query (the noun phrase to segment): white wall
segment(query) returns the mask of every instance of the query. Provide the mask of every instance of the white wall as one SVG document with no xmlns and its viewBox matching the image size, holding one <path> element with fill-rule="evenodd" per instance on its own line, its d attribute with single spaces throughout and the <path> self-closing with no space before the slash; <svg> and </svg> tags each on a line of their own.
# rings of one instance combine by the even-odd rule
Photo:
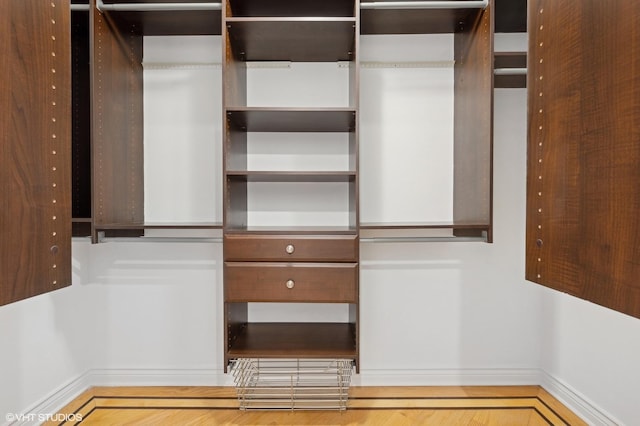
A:
<svg viewBox="0 0 640 426">
<path fill-rule="evenodd" d="M 0 416 L 0 422 L 7 420 L 10 414 L 31 412 L 31 407 L 40 406 L 38 414 L 55 413 L 64 399 L 75 395 L 65 395 L 64 389 L 73 384 L 82 374 L 95 365 L 93 346 L 96 339 L 93 327 L 95 316 L 94 308 L 96 304 L 91 286 L 87 286 L 89 279 L 89 256 L 88 243 L 73 243 L 73 286 L 0 307 Z M 52 394 L 58 394 L 62 399 L 48 400 Z M 46 400 L 50 404 L 38 405 Z"/>
<path fill-rule="evenodd" d="M 494 244 L 449 242 L 443 243 L 363 244 L 361 250 L 361 288 L 362 320 L 361 351 L 363 376 L 385 372 L 397 383 L 399 375 L 424 376 L 417 380 L 424 384 L 437 384 L 439 375 L 445 375 L 441 383 L 481 383 L 481 378 L 473 379 L 474 374 L 494 374 L 494 382 L 525 380 L 526 369 L 535 369 L 539 363 L 540 332 L 539 327 L 540 289 L 524 280 L 525 167 L 526 151 L 522 136 L 514 138 L 513 133 L 523 135 L 526 109 L 524 90 L 498 90 L 496 94 L 496 114 L 501 120 L 495 131 L 494 208 Z"/>
<path fill-rule="evenodd" d="M 592 420 L 624 425 L 637 425 L 639 420 L 640 385 L 640 320 L 625 315 L 550 289 L 543 289 L 541 327 L 544 333 L 541 347 L 543 351 L 541 367 L 548 375 L 547 380 L 548 388 L 556 391 L 559 395 L 568 390 L 578 395 L 585 401 L 600 408 L 601 413 L 593 413 Z M 574 402 L 569 395 L 565 400 L 569 404 Z M 585 412 L 591 411 L 587 405 Z M 584 403 L 578 400 L 579 405 Z"/>
<path fill-rule="evenodd" d="M 97 304 L 93 307 L 96 316 L 95 331 L 100 336 L 96 344 L 97 352 L 93 367 L 106 369 L 167 370 L 182 369 L 185 373 L 207 370 L 209 374 L 222 369 L 222 354 L 223 332 L 222 324 L 221 243 L 157 243 L 135 242 L 123 243 L 109 242 L 91 247 L 92 281 L 95 287 Z"/>
</svg>

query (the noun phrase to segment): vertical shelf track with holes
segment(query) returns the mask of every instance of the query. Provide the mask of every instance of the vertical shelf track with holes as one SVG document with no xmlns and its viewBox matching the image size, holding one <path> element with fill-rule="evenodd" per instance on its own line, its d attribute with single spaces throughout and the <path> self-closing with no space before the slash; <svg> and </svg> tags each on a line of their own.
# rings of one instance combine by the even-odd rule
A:
<svg viewBox="0 0 640 426">
<path fill-rule="evenodd" d="M 0 108 L 2 112 L 0 142 L 0 190 L 3 202 L 3 210 L 0 214 L 0 261 L 2 272 L 0 279 L 0 306 L 71 285 L 71 48 L 71 27 L 68 0 L 52 0 L 45 2 L 34 0 L 0 1 L 0 15 L 4 21 L 0 33 L 0 59 L 4 73 L 0 86 Z"/>
</svg>

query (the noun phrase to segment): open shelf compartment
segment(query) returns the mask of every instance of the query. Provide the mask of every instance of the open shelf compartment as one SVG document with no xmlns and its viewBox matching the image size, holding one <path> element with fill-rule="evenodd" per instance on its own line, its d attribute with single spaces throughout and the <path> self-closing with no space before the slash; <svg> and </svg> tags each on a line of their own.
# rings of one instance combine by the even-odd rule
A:
<svg viewBox="0 0 640 426">
<path fill-rule="evenodd" d="M 228 348 L 227 352 L 229 359 L 242 358 L 345 358 L 356 359 L 355 323 L 253 323 L 247 322 L 236 328 L 228 337 Z"/>
</svg>

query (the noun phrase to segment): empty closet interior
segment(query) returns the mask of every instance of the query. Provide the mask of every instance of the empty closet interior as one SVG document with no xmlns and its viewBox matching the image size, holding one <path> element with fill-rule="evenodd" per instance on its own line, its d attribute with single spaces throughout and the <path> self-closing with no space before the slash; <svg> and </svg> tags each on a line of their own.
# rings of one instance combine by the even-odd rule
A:
<svg viewBox="0 0 640 426">
<path fill-rule="evenodd" d="M 359 360 L 359 243 L 438 239 L 492 241 L 491 180 L 494 9 L 490 1 L 411 2 L 303 1 L 146 2 L 97 0 L 73 6 L 73 210 L 74 236 L 90 236 L 95 243 L 112 238 L 202 238 L 223 243 L 225 294 L 225 363 L 245 357 L 331 358 Z"/>
</svg>

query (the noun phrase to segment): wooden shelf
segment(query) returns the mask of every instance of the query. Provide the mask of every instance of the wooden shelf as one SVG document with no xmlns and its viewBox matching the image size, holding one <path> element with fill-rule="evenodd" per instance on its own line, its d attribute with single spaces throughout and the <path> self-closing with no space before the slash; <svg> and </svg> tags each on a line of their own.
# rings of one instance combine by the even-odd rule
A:
<svg viewBox="0 0 640 426">
<path fill-rule="evenodd" d="M 146 11 L 142 12 L 132 11 L 108 11 L 107 14 L 120 25 L 133 31 L 140 35 L 156 36 L 161 35 L 221 35 L 221 10 L 192 10 L 190 11 Z M 216 3 L 217 0 L 123 0 L 114 1 L 104 0 L 105 5 L 135 3 L 143 4 L 148 3 Z"/>
<path fill-rule="evenodd" d="M 280 227 L 266 226 L 247 226 L 245 227 L 227 227 L 225 230 L 225 234 L 242 234 L 271 235 L 280 235 L 284 234 L 289 235 L 356 235 L 358 230 L 354 227 L 344 226 L 284 226 Z"/>
<path fill-rule="evenodd" d="M 165 223 L 115 223 L 94 225 L 96 230 L 126 230 L 149 229 L 222 229 L 222 224 L 215 222 L 167 222 Z"/>
<path fill-rule="evenodd" d="M 353 17 L 355 12 L 355 4 L 354 0 L 296 0 L 294 3 L 289 0 L 272 0 L 268 1 L 260 0 L 230 0 L 231 9 L 234 17 L 244 16 L 247 17 L 267 17 L 271 16 L 304 17 Z"/>
<path fill-rule="evenodd" d="M 286 183 L 319 182 L 317 183 L 344 182 L 350 182 L 355 181 L 356 173 L 349 171 L 344 172 L 340 171 L 336 172 L 332 171 L 315 171 L 311 172 L 293 171 L 228 171 L 226 173 L 226 178 L 249 182 L 263 182 Z"/>
<path fill-rule="evenodd" d="M 269 358 L 279 357 L 302 358 L 356 358 L 356 349 L 354 332 L 354 325 L 347 323 L 248 323 L 242 329 L 240 333 L 232 342 L 228 352 L 230 358 L 242 357 Z"/>
<path fill-rule="evenodd" d="M 469 17 L 478 13 L 478 9 L 470 9 L 363 9 L 361 12 L 361 34 L 365 35 L 374 34 L 424 34 L 453 33 L 459 30 L 460 22 L 466 21 Z"/>
<path fill-rule="evenodd" d="M 368 223 L 360 223 L 360 230 L 373 230 L 396 229 L 480 229 L 485 230 L 489 228 L 490 224 L 470 223 L 464 223 L 428 222 L 372 222 Z"/>
<path fill-rule="evenodd" d="M 243 107 L 227 109 L 227 115 L 231 128 L 251 132 L 345 132 L 352 131 L 355 127 L 355 110 L 351 108 L 278 108 L 256 107 Z"/>
<path fill-rule="evenodd" d="M 283 61 L 308 62 L 325 62 L 348 61 L 354 59 L 356 18 L 350 17 L 307 18 L 282 17 L 280 18 L 226 18 L 226 24 L 230 42 L 235 57 L 242 61 Z"/>
</svg>

